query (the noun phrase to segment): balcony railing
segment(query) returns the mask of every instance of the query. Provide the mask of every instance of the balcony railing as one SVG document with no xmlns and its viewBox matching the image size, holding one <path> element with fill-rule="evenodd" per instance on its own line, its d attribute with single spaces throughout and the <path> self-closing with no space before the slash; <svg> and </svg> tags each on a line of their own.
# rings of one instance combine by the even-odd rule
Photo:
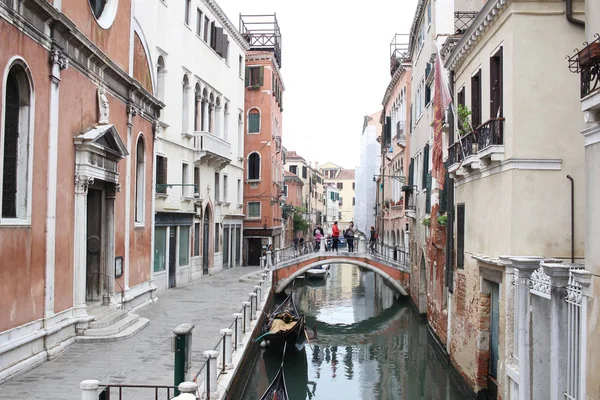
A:
<svg viewBox="0 0 600 400">
<path fill-rule="evenodd" d="M 500 145 L 504 145 L 503 138 L 503 128 L 504 118 L 493 118 L 478 127 L 477 132 L 477 141 L 478 151 L 482 151 L 486 149 L 491 146 Z"/>
<path fill-rule="evenodd" d="M 584 43 L 585 47 L 572 56 L 568 58 L 570 71 L 576 73 L 580 73 L 580 97 L 583 98 L 600 88 L 600 36 L 597 32 L 595 35 L 596 39 L 592 42 L 588 44 L 587 42 Z"/>
<path fill-rule="evenodd" d="M 469 11 L 469 12 L 462 11 L 458 11 L 454 13 L 455 19 L 455 33 L 462 34 L 467 30 L 475 18 L 478 14 L 478 12 Z"/>
<path fill-rule="evenodd" d="M 460 165 L 469 166 L 472 168 L 479 168 L 478 160 L 486 159 L 491 156 L 492 161 L 500 161 L 503 157 L 504 149 L 503 130 L 504 118 L 493 118 L 478 126 L 476 130 L 462 137 L 448 148 L 448 158 L 449 172 L 452 173 L 456 171 Z M 476 159 L 470 157 L 476 155 Z"/>
<path fill-rule="evenodd" d="M 396 125 L 396 134 L 394 139 L 398 145 L 402 146 L 406 146 L 406 122 L 404 121 L 398 121 Z"/>
<path fill-rule="evenodd" d="M 208 161 L 214 159 L 222 163 L 227 163 L 231 161 L 231 144 L 228 142 L 208 132 L 194 132 L 194 143 L 195 149 L 199 154 L 198 160 L 202 160 L 206 157 Z"/>
</svg>

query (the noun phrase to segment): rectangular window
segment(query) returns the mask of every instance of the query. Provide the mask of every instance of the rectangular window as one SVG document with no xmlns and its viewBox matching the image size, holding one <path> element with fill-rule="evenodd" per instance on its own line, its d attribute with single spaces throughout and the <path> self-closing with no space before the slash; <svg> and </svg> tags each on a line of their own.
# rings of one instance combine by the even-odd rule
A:
<svg viewBox="0 0 600 400">
<path fill-rule="evenodd" d="M 210 24 L 210 34 L 209 43 L 211 47 L 211 48 L 215 49 L 216 45 L 216 26 L 215 21 L 211 21 Z"/>
<path fill-rule="evenodd" d="M 218 202 L 220 201 L 220 175 L 219 173 L 215 173 L 214 181 L 215 201 Z"/>
<path fill-rule="evenodd" d="M 184 20 L 185 24 L 190 25 L 190 14 L 191 0 L 185 0 L 185 13 Z"/>
<path fill-rule="evenodd" d="M 238 68 L 239 71 L 238 72 L 240 77 L 242 77 L 243 62 L 243 58 L 242 55 L 239 55 L 239 60 L 238 58 L 239 63 Z"/>
<path fill-rule="evenodd" d="M 464 269 L 464 248 L 465 226 L 465 205 L 460 203 L 457 207 L 457 268 Z"/>
<path fill-rule="evenodd" d="M 238 204 L 242 204 L 242 196 L 241 181 L 239 178 L 237 181 L 237 200 Z"/>
<path fill-rule="evenodd" d="M 427 107 L 431 101 L 431 89 L 429 85 L 426 85 L 425 88 L 425 96 L 424 94 L 425 100 L 425 104 Z"/>
<path fill-rule="evenodd" d="M 220 250 L 220 225 L 219 223 L 215 223 L 215 227 L 214 244 L 214 249 L 215 253 L 218 253 Z"/>
<path fill-rule="evenodd" d="M 189 242 L 189 226 L 180 226 L 179 229 L 180 233 L 179 238 L 179 266 L 187 266 L 189 263 L 189 251 L 190 247 Z"/>
<path fill-rule="evenodd" d="M 490 58 L 490 103 L 491 107 L 490 112 L 490 118 L 500 118 L 503 114 L 503 71 L 502 48 L 500 48 L 496 54 Z"/>
<path fill-rule="evenodd" d="M 204 33 L 203 38 L 206 43 L 208 43 L 209 33 L 209 27 L 210 21 L 208 17 L 206 15 L 204 18 Z"/>
<path fill-rule="evenodd" d="M 261 218 L 260 202 L 249 202 L 248 205 L 248 217 L 251 218 Z"/>
<path fill-rule="evenodd" d="M 289 167 L 289 171 L 292 173 L 297 175 L 297 167 L 296 165 L 292 165 Z"/>
<path fill-rule="evenodd" d="M 286 199 L 288 195 L 288 185 L 284 185 L 283 188 L 283 195 Z"/>
<path fill-rule="evenodd" d="M 200 182 L 200 168 L 198 167 L 194 167 L 194 192 L 195 194 L 199 194 Z"/>
<path fill-rule="evenodd" d="M 157 183 L 156 193 L 167 194 L 167 189 L 166 185 L 167 183 L 167 158 L 162 156 L 156 156 L 156 185 Z"/>
<path fill-rule="evenodd" d="M 260 67 L 254 67 L 250 68 L 251 73 L 250 74 L 250 85 L 252 86 L 257 85 L 262 86 L 263 84 L 263 76 L 264 70 L 262 66 Z"/>
<path fill-rule="evenodd" d="M 340 196 L 338 202 L 339 200 L 339 206 L 342 206 L 343 204 L 343 198 L 341 197 Z"/>
<path fill-rule="evenodd" d="M 228 176 L 226 175 L 224 175 L 223 180 L 223 200 L 224 202 L 228 202 Z"/>
<path fill-rule="evenodd" d="M 166 267 L 166 245 L 167 241 L 166 236 L 166 227 L 155 227 L 154 250 L 154 272 L 164 271 Z"/>
<path fill-rule="evenodd" d="M 353 182 L 352 185 L 352 189 L 355 190 L 355 182 Z"/>
<path fill-rule="evenodd" d="M 343 184 L 342 182 L 338 182 L 337 184 L 337 188 L 341 190 L 343 190 Z"/>
<path fill-rule="evenodd" d="M 481 70 L 479 70 L 476 75 L 471 78 L 471 110 L 472 126 L 475 130 L 481 123 Z"/>
<path fill-rule="evenodd" d="M 353 197 L 352 200 L 352 204 L 354 207 L 355 203 L 355 197 Z"/>
<path fill-rule="evenodd" d="M 457 96 L 457 101 L 459 105 L 465 106 L 465 89 L 463 86 L 458 93 Z"/>
<path fill-rule="evenodd" d="M 302 166 L 302 177 L 303 179 L 307 179 L 307 168 L 306 166 Z"/>
<path fill-rule="evenodd" d="M 195 256 L 199 256 L 200 254 L 200 230 L 201 224 L 199 223 L 194 223 L 194 250 L 193 255 Z"/>
<path fill-rule="evenodd" d="M 188 185 L 188 173 L 189 165 L 185 163 L 182 163 L 182 179 L 181 181 L 182 185 L 181 189 L 182 197 L 189 197 L 189 193 L 190 193 Z"/>
<path fill-rule="evenodd" d="M 196 33 L 198 36 L 201 36 L 202 32 L 201 25 L 202 27 L 202 21 L 203 15 L 202 11 L 198 8 L 197 10 Z"/>
<path fill-rule="evenodd" d="M 422 186 L 423 188 L 427 188 L 427 177 L 429 169 L 429 144 L 426 144 L 424 148 L 423 154 L 423 158 L 422 181 Z"/>
</svg>

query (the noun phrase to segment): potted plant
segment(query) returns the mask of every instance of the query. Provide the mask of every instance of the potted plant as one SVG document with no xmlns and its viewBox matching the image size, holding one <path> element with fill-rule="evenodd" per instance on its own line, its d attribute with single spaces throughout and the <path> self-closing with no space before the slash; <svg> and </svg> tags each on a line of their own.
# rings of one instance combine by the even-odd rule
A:
<svg viewBox="0 0 600 400">
<path fill-rule="evenodd" d="M 442 226 L 446 226 L 447 222 L 447 216 L 445 215 L 441 215 L 437 217 L 437 223 Z"/>
<path fill-rule="evenodd" d="M 389 200 L 385 200 L 384 202 L 384 206 L 387 210 L 390 206 L 390 202 Z"/>
<path fill-rule="evenodd" d="M 430 218 L 423 218 L 422 220 L 422 224 L 427 227 L 431 226 L 430 225 Z"/>
<path fill-rule="evenodd" d="M 472 113 L 466 106 L 459 104 L 457 109 L 458 119 L 458 123 L 459 133 L 462 138 L 473 131 L 473 129 L 470 122 L 470 118 Z"/>
<path fill-rule="evenodd" d="M 257 84 L 256 84 L 249 86 L 248 89 L 253 90 L 259 90 L 261 87 L 261 85 Z"/>
</svg>

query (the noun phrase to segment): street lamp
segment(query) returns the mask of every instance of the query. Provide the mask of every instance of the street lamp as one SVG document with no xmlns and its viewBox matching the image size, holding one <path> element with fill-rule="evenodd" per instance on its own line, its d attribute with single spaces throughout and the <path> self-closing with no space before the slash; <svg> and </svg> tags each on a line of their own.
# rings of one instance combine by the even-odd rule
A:
<svg viewBox="0 0 600 400">
<path fill-rule="evenodd" d="M 389 175 L 382 174 L 378 175 L 374 175 L 373 178 L 373 182 L 376 182 L 379 177 L 385 177 L 392 178 L 397 180 L 401 183 L 403 184 L 406 182 L 406 178 L 405 176 L 395 175 Z"/>
</svg>

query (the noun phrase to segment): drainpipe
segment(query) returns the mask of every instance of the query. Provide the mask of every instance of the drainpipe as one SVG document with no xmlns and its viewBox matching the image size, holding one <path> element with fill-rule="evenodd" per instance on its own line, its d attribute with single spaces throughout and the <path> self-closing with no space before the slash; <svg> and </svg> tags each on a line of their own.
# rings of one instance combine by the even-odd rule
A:
<svg viewBox="0 0 600 400">
<path fill-rule="evenodd" d="M 454 286 L 453 281 L 453 270 L 454 248 L 454 184 L 453 179 L 448 179 L 445 185 L 448 185 L 447 190 L 447 212 L 446 235 L 446 280 L 449 293 L 453 293 Z M 448 113 L 449 137 L 449 144 L 454 142 L 455 127 L 454 129 L 454 112 Z M 454 71 L 450 71 L 449 76 L 451 100 L 454 101 L 454 92 L 453 88 L 454 82 Z"/>
<path fill-rule="evenodd" d="M 573 24 L 581 27 L 585 27 L 585 22 L 581 20 L 577 19 L 573 17 L 573 3 L 572 5 L 573 0 L 565 0 L 566 2 L 566 17 L 569 22 Z"/>
<path fill-rule="evenodd" d="M 571 261 L 573 264 L 575 259 L 574 254 L 575 253 L 574 246 L 574 226 L 575 228 L 574 219 L 574 182 L 573 178 L 569 175 L 565 176 L 571 181 Z"/>
</svg>

